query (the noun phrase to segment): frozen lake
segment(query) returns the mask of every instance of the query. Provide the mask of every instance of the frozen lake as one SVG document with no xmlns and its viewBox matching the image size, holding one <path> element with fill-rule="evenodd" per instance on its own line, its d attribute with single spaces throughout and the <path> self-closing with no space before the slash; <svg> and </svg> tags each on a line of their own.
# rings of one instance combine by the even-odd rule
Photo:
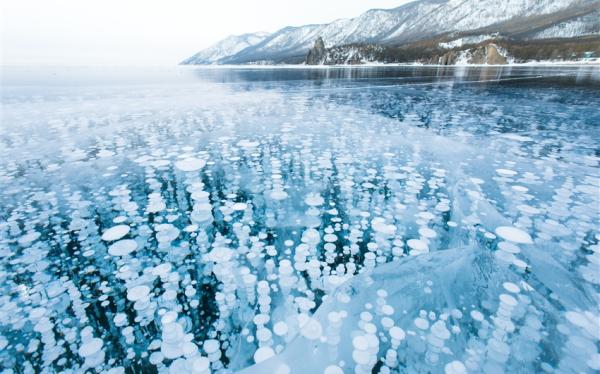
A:
<svg viewBox="0 0 600 374">
<path fill-rule="evenodd" d="M 0 361 L 5 373 L 101 372 L 114 373 L 379 373 L 591 373 L 600 371 L 600 145 L 600 66 L 531 66 L 525 67 L 219 68 L 3 68 L 0 142 Z"/>
</svg>

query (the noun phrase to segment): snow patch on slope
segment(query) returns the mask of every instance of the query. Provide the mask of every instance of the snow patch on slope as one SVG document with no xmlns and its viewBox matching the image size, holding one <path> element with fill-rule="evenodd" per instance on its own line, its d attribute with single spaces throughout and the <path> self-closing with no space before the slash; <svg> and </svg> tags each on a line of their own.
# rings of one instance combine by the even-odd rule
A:
<svg viewBox="0 0 600 374">
<path fill-rule="evenodd" d="M 439 43 L 439 47 L 445 49 L 449 49 L 462 47 L 463 45 L 472 44 L 477 44 L 487 40 L 496 38 L 498 35 L 491 35 L 487 34 L 489 35 L 484 35 L 470 36 L 456 39 L 449 42 L 445 42 Z"/>
<path fill-rule="evenodd" d="M 600 35 L 600 9 L 584 16 L 571 20 L 560 23 L 537 33 L 533 37 L 533 39 L 558 38 L 565 38 L 589 35 Z"/>
</svg>

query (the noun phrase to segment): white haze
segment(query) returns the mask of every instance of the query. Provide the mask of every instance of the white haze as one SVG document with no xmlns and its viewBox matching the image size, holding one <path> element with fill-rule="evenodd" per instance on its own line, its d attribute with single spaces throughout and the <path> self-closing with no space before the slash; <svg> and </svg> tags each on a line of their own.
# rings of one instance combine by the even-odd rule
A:
<svg viewBox="0 0 600 374">
<path fill-rule="evenodd" d="M 393 8 L 407 2 L 407 0 L 306 0 L 293 2 L 273 0 L 248 1 L 244 0 L 205 1 L 187 0 L 159 1 L 155 0 L 3 0 L 0 5 L 1 48 L 3 65 L 173 65 L 198 51 L 231 34 L 239 34 L 258 31 L 275 31 L 283 26 L 330 22 L 338 18 L 352 18 L 371 8 Z"/>
</svg>

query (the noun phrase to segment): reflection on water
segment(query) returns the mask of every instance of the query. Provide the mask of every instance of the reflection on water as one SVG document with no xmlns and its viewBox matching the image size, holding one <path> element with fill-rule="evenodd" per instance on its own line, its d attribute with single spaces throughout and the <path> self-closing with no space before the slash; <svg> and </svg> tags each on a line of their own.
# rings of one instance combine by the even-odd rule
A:
<svg viewBox="0 0 600 374">
<path fill-rule="evenodd" d="M 514 80 L 532 78 L 543 78 L 542 81 L 552 85 L 558 82 L 576 82 L 584 85 L 597 86 L 600 79 L 600 68 L 595 66 L 556 67 L 515 66 L 486 66 L 482 67 L 464 66 L 433 66 L 411 67 L 387 67 L 340 67 L 318 68 L 280 68 L 276 69 L 254 68 L 225 69 L 219 68 L 191 68 L 200 79 L 223 83 L 242 82 L 264 82 L 275 81 L 281 83 L 289 83 L 289 81 L 308 81 L 312 84 L 331 84 L 335 83 L 344 84 L 353 83 L 360 84 L 360 81 L 368 81 L 368 84 L 379 83 L 383 84 L 426 83 L 472 82 L 484 81 L 488 83 L 497 83 L 502 80 Z"/>
</svg>

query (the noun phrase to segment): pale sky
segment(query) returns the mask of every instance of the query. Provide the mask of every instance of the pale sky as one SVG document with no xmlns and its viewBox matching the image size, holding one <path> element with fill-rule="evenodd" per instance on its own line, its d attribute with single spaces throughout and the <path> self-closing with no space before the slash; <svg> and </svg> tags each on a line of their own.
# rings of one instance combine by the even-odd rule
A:
<svg viewBox="0 0 600 374">
<path fill-rule="evenodd" d="M 339 18 L 352 18 L 371 8 L 392 8 L 407 2 L 406 0 L 247 0 L 13 0 L 0 0 L 0 20 L 2 65 L 173 65 L 228 35 L 259 31 L 275 31 L 285 26 L 297 26 L 310 23 L 327 23 Z"/>
</svg>

